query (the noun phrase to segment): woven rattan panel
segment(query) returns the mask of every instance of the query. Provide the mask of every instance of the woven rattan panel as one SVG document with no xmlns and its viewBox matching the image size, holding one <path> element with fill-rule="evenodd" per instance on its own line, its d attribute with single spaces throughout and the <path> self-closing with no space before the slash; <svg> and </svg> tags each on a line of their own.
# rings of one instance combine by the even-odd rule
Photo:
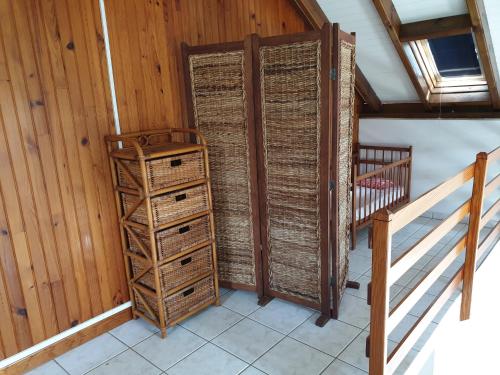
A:
<svg viewBox="0 0 500 375">
<path fill-rule="evenodd" d="M 349 226 L 351 221 L 352 209 L 350 189 L 351 183 L 352 147 L 352 124 L 355 94 L 354 87 L 355 52 L 354 45 L 341 40 L 340 47 L 340 77 L 339 88 L 340 92 L 339 131 L 339 140 L 337 153 L 338 173 L 338 258 L 339 261 L 337 272 L 339 272 L 339 296 L 341 296 L 345 288 L 347 279 L 350 245 L 350 235 Z"/>
<path fill-rule="evenodd" d="M 252 216 L 250 199 L 249 172 L 247 107 L 244 85 L 244 51 L 233 52 L 200 54 L 189 56 L 189 64 L 195 125 L 206 138 L 209 146 L 209 158 L 213 195 L 219 270 L 220 280 L 249 285 L 256 285 Z"/>
<path fill-rule="evenodd" d="M 272 290 L 318 303 L 321 295 L 320 280 L 319 184 L 320 96 L 320 41 L 274 46 L 260 47 L 260 58 L 262 121 L 265 171 L 267 179 L 267 195 L 263 197 L 266 203 L 268 227 L 267 238 L 269 250 L 268 256 L 269 286 Z"/>
</svg>

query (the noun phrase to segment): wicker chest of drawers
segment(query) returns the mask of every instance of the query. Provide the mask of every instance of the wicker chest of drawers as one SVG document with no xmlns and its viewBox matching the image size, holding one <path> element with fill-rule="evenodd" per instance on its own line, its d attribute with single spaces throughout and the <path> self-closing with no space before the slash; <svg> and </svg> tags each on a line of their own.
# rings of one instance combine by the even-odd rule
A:
<svg viewBox="0 0 500 375">
<path fill-rule="evenodd" d="M 198 132 L 188 129 L 167 129 L 162 130 L 106 137 L 108 146 L 121 230 L 122 246 L 134 316 L 142 318 L 159 327 L 164 338 L 168 326 L 173 325 L 211 304 L 219 304 L 219 298 L 213 214 L 206 142 Z"/>
</svg>

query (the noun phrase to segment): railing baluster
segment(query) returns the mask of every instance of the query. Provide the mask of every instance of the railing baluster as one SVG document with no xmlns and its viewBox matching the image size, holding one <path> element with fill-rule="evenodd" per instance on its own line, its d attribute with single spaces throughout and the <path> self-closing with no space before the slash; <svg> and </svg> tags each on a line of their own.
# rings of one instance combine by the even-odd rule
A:
<svg viewBox="0 0 500 375">
<path fill-rule="evenodd" d="M 380 210 L 375 214 L 373 224 L 373 247 L 372 266 L 371 309 L 370 340 L 370 355 L 369 364 L 370 374 L 383 375 L 386 373 L 386 369 L 388 345 L 386 326 L 389 312 L 389 285 L 388 280 L 390 264 L 391 238 L 392 240 L 391 223 L 393 214 L 387 210 Z"/>
<path fill-rule="evenodd" d="M 474 274 L 476 269 L 476 254 L 478 246 L 479 233 L 481 221 L 486 175 L 488 160 L 488 154 L 484 152 L 477 154 L 474 169 L 474 179 L 472 192 L 470 213 L 469 220 L 468 235 L 464 268 L 464 273 L 463 288 L 461 304 L 461 311 L 460 316 L 461 320 L 465 320 L 469 319 L 470 315 L 472 294 Z"/>
</svg>

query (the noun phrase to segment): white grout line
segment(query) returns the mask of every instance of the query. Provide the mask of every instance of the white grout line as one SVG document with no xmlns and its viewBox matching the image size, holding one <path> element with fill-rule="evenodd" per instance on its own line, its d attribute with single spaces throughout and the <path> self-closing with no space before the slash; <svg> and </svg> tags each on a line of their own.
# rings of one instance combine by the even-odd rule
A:
<svg viewBox="0 0 500 375">
<path fill-rule="evenodd" d="M 0 361 L 0 369 L 4 368 L 27 357 L 32 355 L 37 352 L 42 350 L 49 346 L 58 342 L 76 333 L 101 321 L 131 307 L 131 302 L 127 302 L 90 319 L 74 327 L 60 333 L 31 347 L 12 356 Z"/>
</svg>

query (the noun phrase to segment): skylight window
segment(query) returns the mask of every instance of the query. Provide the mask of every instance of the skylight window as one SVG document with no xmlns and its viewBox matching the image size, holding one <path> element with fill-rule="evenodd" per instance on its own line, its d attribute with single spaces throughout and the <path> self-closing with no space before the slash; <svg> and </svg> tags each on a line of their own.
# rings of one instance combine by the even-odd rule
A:
<svg viewBox="0 0 500 375">
<path fill-rule="evenodd" d="M 433 56 L 436 67 L 441 77 L 449 78 L 454 77 L 463 77 L 480 76 L 482 73 L 472 34 L 458 35 L 432 39 L 428 40 L 429 46 Z"/>
</svg>

